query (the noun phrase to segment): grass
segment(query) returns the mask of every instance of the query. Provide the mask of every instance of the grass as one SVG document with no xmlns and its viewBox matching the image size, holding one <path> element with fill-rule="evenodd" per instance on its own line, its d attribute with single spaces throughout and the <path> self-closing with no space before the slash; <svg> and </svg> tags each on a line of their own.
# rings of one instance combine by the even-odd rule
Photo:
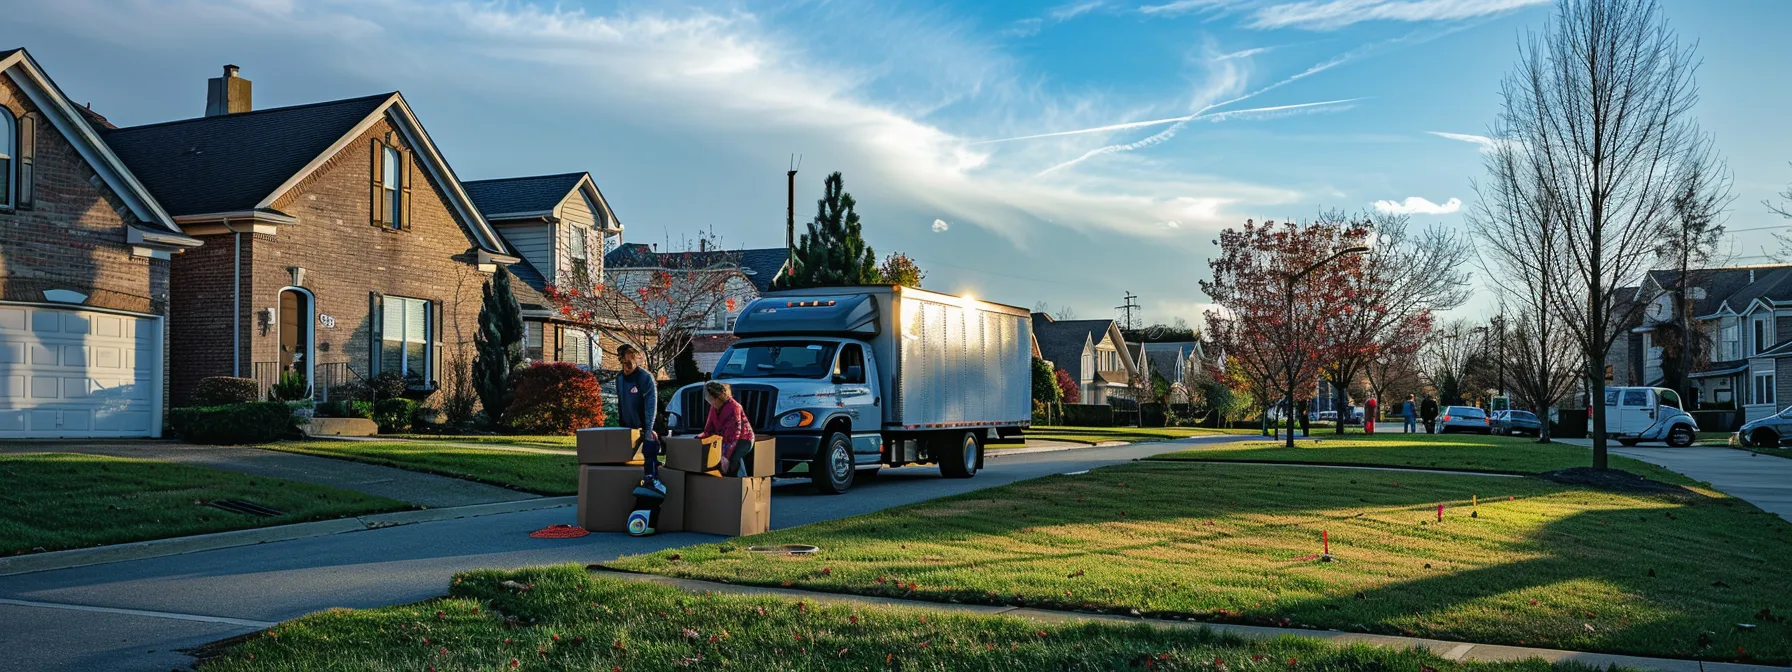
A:
<svg viewBox="0 0 1792 672">
<path fill-rule="evenodd" d="M 570 495 L 577 493 L 577 460 L 575 454 L 550 454 L 492 450 L 420 441 L 367 442 L 331 440 L 289 441 L 258 446 L 267 449 L 357 461 L 471 480 L 523 491 L 547 495 Z"/>
<path fill-rule="evenodd" d="M 457 575 L 449 597 L 417 604 L 357 611 L 333 610 L 307 616 L 253 636 L 200 665 L 202 672 L 314 670 L 655 670 L 712 667 L 752 670 L 1119 670 L 1123 669 L 1272 671 L 1335 670 L 1543 671 L 1553 668 L 1539 661 L 1457 664 L 1420 651 L 1336 646 L 1296 637 L 1248 641 L 1207 631 L 1105 623 L 1042 624 L 1009 617 L 880 606 L 818 605 L 778 598 L 694 594 L 670 587 L 594 577 L 573 565 L 505 572 L 486 570 Z M 1571 664 L 1557 669 L 1591 670 Z"/>
<path fill-rule="evenodd" d="M 1221 444 L 1157 456 L 1161 460 L 1282 462 L 1316 464 L 1382 466 L 1530 474 L 1591 465 L 1592 449 L 1565 443 L 1540 444 L 1529 438 L 1459 434 L 1413 435 L 1399 434 L 1316 435 L 1313 439 L 1298 439 L 1292 450 L 1275 441 L 1252 441 Z M 1609 455 L 1609 466 L 1662 481 L 1683 484 L 1693 482 L 1670 470 L 1627 457 Z"/>
<path fill-rule="evenodd" d="M 1075 475 L 1052 476 L 871 514 L 772 532 L 752 538 L 622 558 L 613 567 L 675 576 L 882 596 L 1154 615 L 1265 625 L 1348 630 L 1477 642 L 1644 655 L 1789 662 L 1792 650 L 1792 573 L 1784 571 L 1784 558 L 1792 556 L 1792 525 L 1743 502 L 1707 490 L 1676 497 L 1605 492 L 1529 478 L 1277 468 L 1220 463 L 1139 462 Z M 766 557 L 738 551 L 745 544 L 817 544 L 823 551 L 811 557 Z M 1323 531 L 1338 562 L 1318 562 Z M 1445 522 L 1436 522 L 1438 504 L 1445 504 Z"/>
<path fill-rule="evenodd" d="M 1111 441 L 1134 443 L 1169 440 L 1199 436 L 1253 433 L 1257 430 L 1177 427 L 1152 428 L 1098 427 L 1049 426 L 1036 426 L 1025 431 L 1025 438 L 1041 439 L 1090 444 Z"/>
<path fill-rule="evenodd" d="M 396 434 L 394 435 L 381 435 L 396 439 L 427 441 L 447 443 L 488 444 L 504 446 L 516 446 L 538 448 L 571 450 L 575 448 L 575 437 L 571 435 L 447 435 L 425 434 Z"/>
<path fill-rule="evenodd" d="M 156 461 L 65 453 L 0 454 L 0 480 L 8 484 L 0 490 L 0 556 L 38 550 L 51 551 L 276 525 L 409 508 L 402 502 L 327 487 Z M 282 511 L 285 515 L 263 518 L 211 508 L 203 503 L 223 499 L 241 499 Z"/>
</svg>

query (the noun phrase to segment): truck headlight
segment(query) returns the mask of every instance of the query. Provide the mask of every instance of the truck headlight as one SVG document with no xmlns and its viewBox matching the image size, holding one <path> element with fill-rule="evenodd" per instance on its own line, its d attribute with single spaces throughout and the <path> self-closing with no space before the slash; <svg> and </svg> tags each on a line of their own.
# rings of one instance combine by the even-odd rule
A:
<svg viewBox="0 0 1792 672">
<path fill-rule="evenodd" d="M 797 410 L 785 414 L 779 418 L 779 426 L 787 428 L 792 428 L 807 427 L 813 423 L 813 416 L 809 411 Z"/>
</svg>

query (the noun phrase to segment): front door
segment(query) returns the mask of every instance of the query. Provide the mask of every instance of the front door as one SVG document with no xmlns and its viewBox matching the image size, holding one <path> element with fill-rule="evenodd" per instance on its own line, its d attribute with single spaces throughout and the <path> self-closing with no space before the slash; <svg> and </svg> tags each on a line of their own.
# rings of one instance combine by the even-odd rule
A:
<svg viewBox="0 0 1792 672">
<path fill-rule="evenodd" d="M 312 300 L 309 294 L 301 290 L 287 289 L 280 293 L 279 321 L 280 355 L 279 363 L 281 375 L 294 371 L 309 382 L 311 377 L 311 360 L 314 341 Z"/>
<path fill-rule="evenodd" d="M 842 345 L 838 354 L 832 375 L 839 407 L 848 411 L 852 418 L 854 438 L 854 449 L 856 461 L 870 461 L 881 454 L 881 444 L 874 434 L 881 429 L 881 415 L 874 386 L 868 383 L 876 379 L 870 359 L 860 344 L 848 342 Z M 860 434 L 867 435 L 862 439 L 858 438 Z"/>
</svg>

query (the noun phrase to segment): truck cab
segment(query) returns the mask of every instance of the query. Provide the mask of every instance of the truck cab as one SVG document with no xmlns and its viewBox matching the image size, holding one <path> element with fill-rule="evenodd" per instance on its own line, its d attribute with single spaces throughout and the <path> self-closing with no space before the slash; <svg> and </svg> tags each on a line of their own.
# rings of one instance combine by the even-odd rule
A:
<svg viewBox="0 0 1792 672">
<path fill-rule="evenodd" d="M 1631 446 L 1646 441 L 1662 441 L 1673 447 L 1683 447 L 1692 445 L 1698 430 L 1696 422 L 1683 408 L 1683 403 L 1677 392 L 1666 388 L 1644 387 L 1607 387 L 1606 391 L 1605 428 L 1607 435 L 1616 438 L 1621 445 Z"/>
<path fill-rule="evenodd" d="M 982 468 L 984 442 L 996 434 L 1024 430 L 1031 421 L 1031 322 L 1027 310 L 901 286 L 875 285 L 807 289 L 770 293 L 748 304 L 736 322 L 734 334 L 738 339 L 719 359 L 711 378 L 730 384 L 757 436 L 776 439 L 778 475 L 806 475 L 825 494 L 848 490 L 859 475 L 911 464 L 937 464 L 946 477 L 969 478 Z M 668 428 L 674 435 L 701 432 L 709 410 L 700 383 L 679 389 L 667 406 Z"/>
</svg>

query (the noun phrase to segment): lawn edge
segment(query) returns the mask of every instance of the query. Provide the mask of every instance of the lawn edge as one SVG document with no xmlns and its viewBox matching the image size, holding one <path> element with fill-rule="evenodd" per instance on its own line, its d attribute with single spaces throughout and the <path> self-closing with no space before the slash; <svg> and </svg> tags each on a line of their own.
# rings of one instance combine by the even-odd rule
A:
<svg viewBox="0 0 1792 672">
<path fill-rule="evenodd" d="M 490 479 L 467 473 L 458 473 L 390 460 L 372 459 L 364 456 L 331 453 L 323 451 L 315 452 L 284 447 L 277 443 L 251 445 L 254 448 L 308 456 L 357 462 L 485 484 L 539 497 L 552 497 L 571 496 L 566 492 L 535 489 L 517 484 L 504 483 L 494 479 Z M 534 453 L 530 453 L 550 456 L 576 457 L 576 453 Z M 379 443 L 373 442 L 345 441 L 344 445 L 354 445 L 358 443 Z M 391 441 L 395 443 L 423 443 L 416 441 Z M 509 452 L 515 453 L 520 451 L 492 450 L 496 453 Z"/>
<path fill-rule="evenodd" d="M 852 603 L 1013 617 L 1046 622 L 1087 621 L 1149 625 L 1163 628 L 1204 630 L 1251 639 L 1270 639 L 1287 636 L 1320 640 L 1332 645 L 1363 645 L 1404 649 L 1419 648 L 1448 660 L 1493 662 L 1538 659 L 1551 664 L 1572 662 L 1602 669 L 1613 666 L 1670 672 L 1786 672 L 1790 667 L 1694 659 L 1649 657 L 1618 653 L 1561 650 L 1329 630 L 1286 628 L 1027 607 L 872 596 L 853 593 L 695 579 L 606 567 L 600 563 L 585 567 L 592 576 L 676 587 L 691 593 L 712 593 L 814 600 L 818 602 Z"/>
<path fill-rule="evenodd" d="M 1177 458 L 1161 455 L 1136 459 L 1141 462 L 1176 463 L 1249 464 L 1267 466 L 1301 466 L 1366 469 L 1371 470 L 1405 471 L 1507 477 L 1528 477 L 1537 476 L 1540 472 L 1528 472 L 1490 469 L 1476 470 L 1446 467 L 1419 467 L 1369 463 L 1330 462 L 1324 461 L 1238 460 L 1219 458 Z"/>
</svg>

